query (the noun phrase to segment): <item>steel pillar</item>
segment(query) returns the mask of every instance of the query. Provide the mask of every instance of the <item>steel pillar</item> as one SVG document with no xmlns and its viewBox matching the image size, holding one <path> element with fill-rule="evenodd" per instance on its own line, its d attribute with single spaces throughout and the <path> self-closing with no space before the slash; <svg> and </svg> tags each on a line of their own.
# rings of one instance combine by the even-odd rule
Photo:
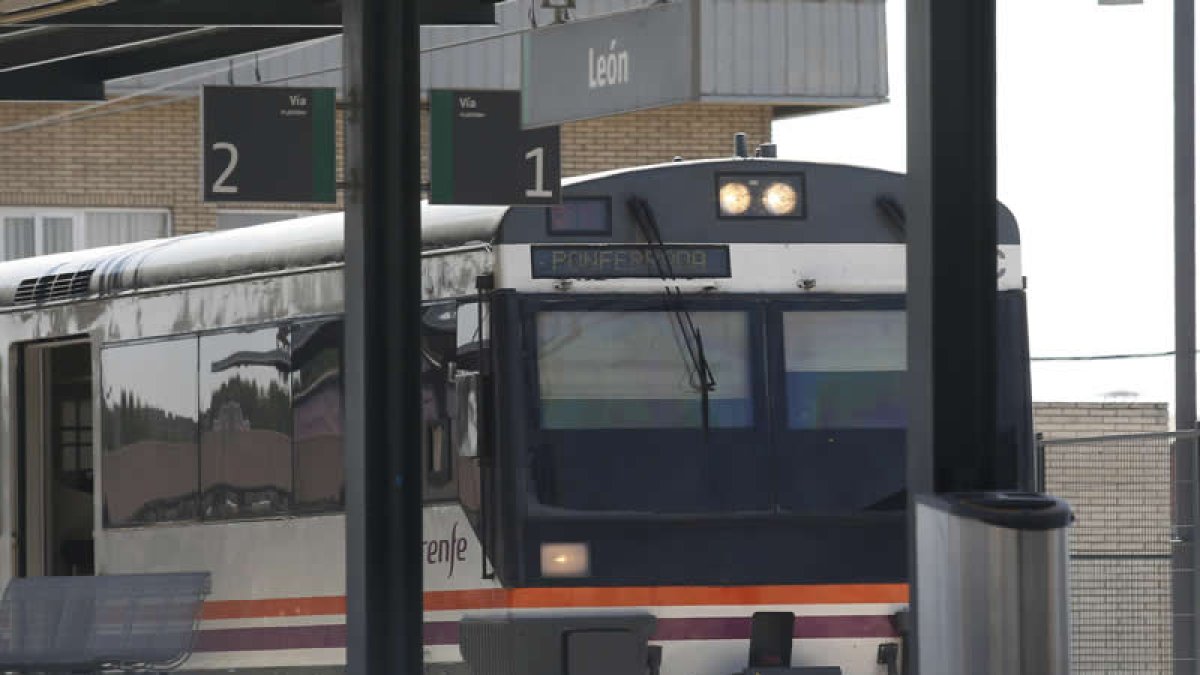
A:
<svg viewBox="0 0 1200 675">
<path fill-rule="evenodd" d="M 1016 463 L 996 455 L 996 348 L 997 228 L 995 110 L 995 0 L 909 0 L 907 8 L 908 62 L 908 363 L 912 393 L 908 434 L 909 535 L 911 604 L 919 614 L 921 594 L 913 573 L 919 564 L 914 539 L 914 496 L 925 493 L 1013 488 L 1017 485 Z M 914 673 L 920 646 L 915 619 L 908 661 Z"/>
<path fill-rule="evenodd" d="M 1175 0 L 1173 21 L 1174 141 L 1175 376 L 1176 429 L 1183 431 L 1196 428 L 1195 225 L 1195 203 L 1194 0 Z M 1196 528 L 1199 506 L 1197 443 L 1193 438 L 1179 438 L 1176 443 L 1174 518 L 1178 543 L 1173 547 L 1173 672 L 1179 675 L 1195 675 L 1200 672 L 1200 622 L 1197 618 L 1200 607 L 1200 557 L 1197 553 Z"/>
<path fill-rule="evenodd" d="M 348 102 L 345 141 L 346 192 L 345 247 L 346 266 L 345 381 L 348 672 L 354 675 L 419 675 L 422 667 L 422 604 L 420 458 L 419 318 L 420 300 L 419 3 L 402 0 L 343 0 L 345 87 Z"/>
</svg>

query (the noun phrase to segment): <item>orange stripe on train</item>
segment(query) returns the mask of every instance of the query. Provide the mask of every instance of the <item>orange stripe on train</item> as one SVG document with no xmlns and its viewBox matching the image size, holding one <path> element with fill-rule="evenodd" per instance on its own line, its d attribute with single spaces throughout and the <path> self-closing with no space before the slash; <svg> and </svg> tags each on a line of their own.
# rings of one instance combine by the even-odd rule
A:
<svg viewBox="0 0 1200 675">
<path fill-rule="evenodd" d="M 424 593 L 424 608 L 429 611 L 511 608 L 685 606 L 845 604 L 899 604 L 908 602 L 908 589 L 906 584 L 858 584 L 854 585 L 797 585 L 722 587 L 610 587 L 487 589 L 451 591 L 432 591 Z M 208 620 L 332 615 L 343 615 L 346 611 L 345 596 L 320 596 L 314 597 L 216 601 L 205 602 L 201 618 Z"/>
</svg>

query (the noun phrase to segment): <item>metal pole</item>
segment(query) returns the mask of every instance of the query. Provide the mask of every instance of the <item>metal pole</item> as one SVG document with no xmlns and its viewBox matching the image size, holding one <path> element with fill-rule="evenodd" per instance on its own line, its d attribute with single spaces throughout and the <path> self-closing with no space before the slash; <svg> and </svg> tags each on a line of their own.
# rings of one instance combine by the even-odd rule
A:
<svg viewBox="0 0 1200 675">
<path fill-rule="evenodd" d="M 1176 429 L 1191 430 L 1196 428 L 1195 234 L 1195 176 L 1194 153 L 1195 134 L 1194 79 L 1194 0 L 1176 0 L 1174 6 L 1174 176 L 1175 198 L 1174 206 L 1175 306 Z M 1200 674 L 1200 584 L 1195 583 L 1200 577 L 1200 557 L 1196 553 L 1196 524 L 1200 498 L 1197 480 L 1198 462 L 1195 439 L 1178 439 L 1176 446 L 1176 509 L 1177 533 L 1184 543 L 1174 550 L 1174 612 L 1187 620 L 1175 622 L 1174 642 L 1175 673 Z"/>
<path fill-rule="evenodd" d="M 917 564 L 913 497 L 922 493 L 1012 488 L 1017 485 L 1016 463 L 996 455 L 996 316 L 997 222 L 995 142 L 995 0 L 909 0 L 907 10 L 908 58 L 908 164 L 910 225 L 908 229 L 908 362 L 912 395 L 908 434 L 910 588 L 914 630 L 920 621 L 920 590 L 915 583 Z M 911 642 L 913 671 L 919 661 L 919 631 Z"/>
<path fill-rule="evenodd" d="M 343 0 L 345 89 L 350 105 L 346 113 L 346 157 L 345 283 L 346 287 L 345 374 L 348 673 L 355 675 L 419 675 L 422 667 L 422 584 L 419 548 L 422 531 L 420 495 L 419 340 L 420 278 L 419 28 L 418 3 L 407 0 Z"/>
</svg>

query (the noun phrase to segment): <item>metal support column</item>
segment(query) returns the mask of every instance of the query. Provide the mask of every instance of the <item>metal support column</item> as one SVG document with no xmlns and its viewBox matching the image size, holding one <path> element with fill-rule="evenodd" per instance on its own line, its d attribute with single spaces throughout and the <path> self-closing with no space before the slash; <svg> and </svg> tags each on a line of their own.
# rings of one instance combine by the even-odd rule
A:
<svg viewBox="0 0 1200 675">
<path fill-rule="evenodd" d="M 419 338 L 420 280 L 419 30 L 418 3 L 405 0 L 343 0 L 345 89 L 350 105 L 346 113 L 345 283 L 346 287 L 345 376 L 348 672 L 354 675 L 418 675 L 422 667 L 422 583 L 419 550 L 422 526 L 420 497 Z"/>
<path fill-rule="evenodd" d="M 909 0 L 907 10 L 908 58 L 908 311 L 908 360 L 912 393 L 908 437 L 909 522 L 911 603 L 917 614 L 921 595 L 914 574 L 919 562 L 914 541 L 913 496 L 924 493 L 1012 488 L 1017 485 L 1016 465 L 996 454 L 996 341 L 997 233 L 995 110 L 995 0 Z M 910 663 L 915 673 L 920 634 L 912 640 Z"/>
<path fill-rule="evenodd" d="M 1196 427 L 1195 226 L 1195 180 L 1194 151 L 1195 133 L 1194 78 L 1194 0 L 1175 0 L 1173 24 L 1174 32 L 1174 199 L 1176 422 L 1177 430 L 1192 430 Z M 1195 439 L 1181 439 L 1176 444 L 1175 520 L 1177 543 L 1173 552 L 1174 672 L 1179 675 L 1200 673 L 1200 623 L 1197 619 L 1200 603 L 1200 557 L 1197 553 L 1196 528 L 1200 498 L 1197 481 L 1199 464 Z"/>
</svg>

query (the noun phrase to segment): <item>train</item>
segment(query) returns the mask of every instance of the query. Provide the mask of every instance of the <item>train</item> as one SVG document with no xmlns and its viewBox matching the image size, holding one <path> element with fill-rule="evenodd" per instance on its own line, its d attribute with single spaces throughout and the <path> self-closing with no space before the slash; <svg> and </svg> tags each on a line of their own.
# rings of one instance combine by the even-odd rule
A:
<svg viewBox="0 0 1200 675">
<path fill-rule="evenodd" d="M 771 667 L 862 675 L 898 673 L 908 595 L 905 511 L 906 352 L 904 175 L 866 168 L 765 158 L 675 161 L 564 180 L 562 204 L 550 206 L 422 206 L 422 341 L 424 656 L 430 675 L 586 674 L 721 675 Z M 0 263 L 0 464 L 7 497 L 0 511 L 0 533 L 11 545 L 0 557 L 0 581 L 25 576 L 209 571 L 212 580 L 185 672 L 342 673 L 345 666 L 345 494 L 342 408 L 343 216 L 330 213 L 260 225 Z M 998 203 L 997 443 L 1014 466 L 1032 467 L 1033 443 L 1025 295 L 1017 223 Z"/>
</svg>

